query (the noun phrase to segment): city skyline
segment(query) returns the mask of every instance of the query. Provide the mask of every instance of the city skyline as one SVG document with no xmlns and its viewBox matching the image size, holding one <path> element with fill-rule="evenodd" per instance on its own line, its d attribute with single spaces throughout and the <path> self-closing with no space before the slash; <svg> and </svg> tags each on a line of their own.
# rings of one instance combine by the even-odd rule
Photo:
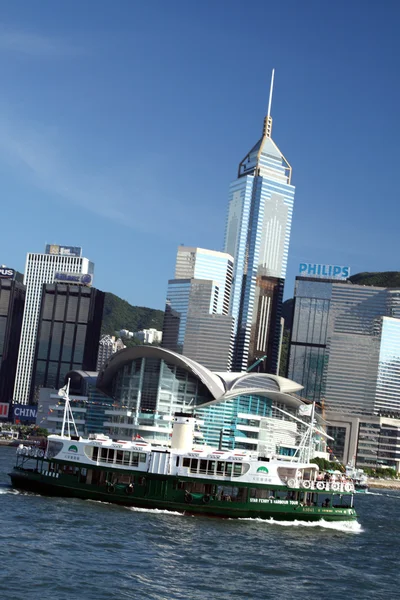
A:
<svg viewBox="0 0 400 600">
<path fill-rule="evenodd" d="M 278 76 L 274 134 L 295 168 L 296 201 L 285 294 L 291 298 L 299 262 L 350 264 L 353 272 L 396 269 L 396 218 L 397 210 L 389 179 L 374 174 L 392 172 L 398 163 L 398 83 L 392 74 L 396 72 L 399 43 L 394 25 L 400 7 L 392 4 L 393 20 L 382 7 L 367 7 L 360 12 L 356 3 L 320 8 L 313 0 L 301 7 L 289 1 L 292 18 L 283 24 L 278 8 L 255 2 L 260 19 L 243 18 L 240 2 L 231 2 L 229 11 L 208 2 L 194 8 L 177 2 L 167 7 L 159 2 L 155 17 L 149 7 L 122 2 L 125 11 L 105 11 L 103 2 L 83 9 L 78 27 L 74 9 L 64 6 L 55 14 L 46 0 L 35 11 L 26 1 L 23 12 L 10 4 L 4 8 L 0 38 L 3 99 L 0 104 L 0 172 L 9 223 L 0 242 L 1 263 L 22 271 L 26 252 L 40 251 L 44 243 L 58 240 L 61 226 L 72 244 L 80 245 L 99 265 L 95 285 L 127 299 L 131 304 L 163 308 L 165 284 L 173 267 L 178 243 L 222 250 L 221 231 L 225 221 L 227 187 L 235 175 L 234 167 L 244 148 L 250 147 L 268 104 L 268 77 L 273 65 Z M 144 247 L 153 267 L 150 273 L 146 261 L 135 260 Z M 266 44 L 265 22 L 274 21 Z M 248 82 L 238 85 L 238 73 L 246 73 Z M 242 47 L 262 61 L 249 59 Z M 17 248 L 15 230 L 20 234 Z M 284 31 L 286 44 L 280 44 Z M 385 147 L 385 153 L 373 150 Z"/>
</svg>

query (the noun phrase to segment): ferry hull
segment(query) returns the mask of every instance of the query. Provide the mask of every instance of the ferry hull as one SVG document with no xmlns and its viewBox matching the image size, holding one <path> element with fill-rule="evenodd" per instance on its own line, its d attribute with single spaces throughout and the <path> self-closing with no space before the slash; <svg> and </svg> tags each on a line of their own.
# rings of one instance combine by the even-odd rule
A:
<svg viewBox="0 0 400 600">
<path fill-rule="evenodd" d="M 311 507 L 293 503 L 266 501 L 262 503 L 241 502 L 226 502 L 211 498 L 204 502 L 204 496 L 188 499 L 184 497 L 182 493 L 173 492 L 171 488 L 171 482 L 167 483 L 161 479 L 153 478 L 154 485 L 160 489 L 164 486 L 162 493 L 156 497 L 150 495 L 142 496 L 126 493 L 126 487 L 109 491 L 94 486 L 68 481 L 69 477 L 54 478 L 37 472 L 19 469 L 15 469 L 10 475 L 12 483 L 15 488 L 44 495 L 87 499 L 118 504 L 130 507 L 165 510 L 197 515 L 211 516 L 225 518 L 257 518 L 292 521 L 296 520 L 309 521 L 317 521 L 323 519 L 327 521 L 350 521 L 358 518 L 353 508 L 339 508 Z"/>
</svg>

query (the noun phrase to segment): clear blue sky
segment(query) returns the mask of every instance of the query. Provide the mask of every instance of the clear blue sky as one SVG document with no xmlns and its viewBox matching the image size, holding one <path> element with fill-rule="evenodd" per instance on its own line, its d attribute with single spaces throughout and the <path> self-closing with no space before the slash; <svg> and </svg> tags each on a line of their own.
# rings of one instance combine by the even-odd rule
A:
<svg viewBox="0 0 400 600">
<path fill-rule="evenodd" d="M 399 257 L 399 122 L 400 2 L 290 0 L 286 2 L 219 0 L 148 1 L 23 1 L 1 2 L 0 43 L 0 169 L 2 222 L 0 242 L 0 262 L 23 271 L 27 251 L 42 251 L 47 242 L 82 246 L 86 256 L 95 262 L 95 287 L 118 294 L 133 304 L 163 308 L 168 278 L 173 277 L 176 250 L 179 243 L 222 250 L 229 184 L 236 176 L 238 163 L 260 136 L 267 107 L 271 68 L 276 69 L 272 114 L 274 139 L 292 166 L 296 196 L 285 297 L 291 297 L 300 261 L 350 265 L 352 271 L 400 270 Z"/>
</svg>

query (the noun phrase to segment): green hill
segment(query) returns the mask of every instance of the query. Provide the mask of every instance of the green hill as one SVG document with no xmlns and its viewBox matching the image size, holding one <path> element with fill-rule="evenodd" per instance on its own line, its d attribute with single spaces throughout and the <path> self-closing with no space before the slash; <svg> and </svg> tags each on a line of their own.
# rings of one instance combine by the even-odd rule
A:
<svg viewBox="0 0 400 600">
<path fill-rule="evenodd" d="M 350 276 L 350 281 L 354 284 L 370 286 L 384 287 L 393 288 L 400 288 L 400 272 L 394 271 L 395 272 L 388 271 L 390 272 L 364 272 L 360 273 Z"/>
<path fill-rule="evenodd" d="M 143 307 L 133 306 L 126 301 L 111 293 L 106 292 L 105 297 L 102 326 L 102 334 L 111 334 L 122 329 L 126 329 L 130 331 L 135 332 L 143 329 L 154 328 L 158 330 L 162 330 L 164 312 L 160 310 Z"/>
</svg>

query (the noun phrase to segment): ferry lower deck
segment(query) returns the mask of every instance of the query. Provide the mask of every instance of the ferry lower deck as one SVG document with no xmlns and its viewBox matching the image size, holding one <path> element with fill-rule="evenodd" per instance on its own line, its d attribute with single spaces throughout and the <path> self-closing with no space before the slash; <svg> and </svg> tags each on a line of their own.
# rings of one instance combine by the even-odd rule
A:
<svg viewBox="0 0 400 600">
<path fill-rule="evenodd" d="M 96 500 L 143 508 L 162 509 L 187 513 L 232 518 L 256 518 L 284 520 L 305 520 L 312 521 L 323 519 L 328 521 L 351 520 L 358 518 L 353 506 L 353 495 L 326 491 L 301 489 L 295 490 L 283 485 L 259 485 L 247 482 L 225 481 L 212 481 L 205 479 L 149 473 L 116 470 L 111 468 L 97 467 L 91 468 L 38 458 L 25 460 L 17 465 L 10 474 L 14 487 L 41 494 Z"/>
</svg>

